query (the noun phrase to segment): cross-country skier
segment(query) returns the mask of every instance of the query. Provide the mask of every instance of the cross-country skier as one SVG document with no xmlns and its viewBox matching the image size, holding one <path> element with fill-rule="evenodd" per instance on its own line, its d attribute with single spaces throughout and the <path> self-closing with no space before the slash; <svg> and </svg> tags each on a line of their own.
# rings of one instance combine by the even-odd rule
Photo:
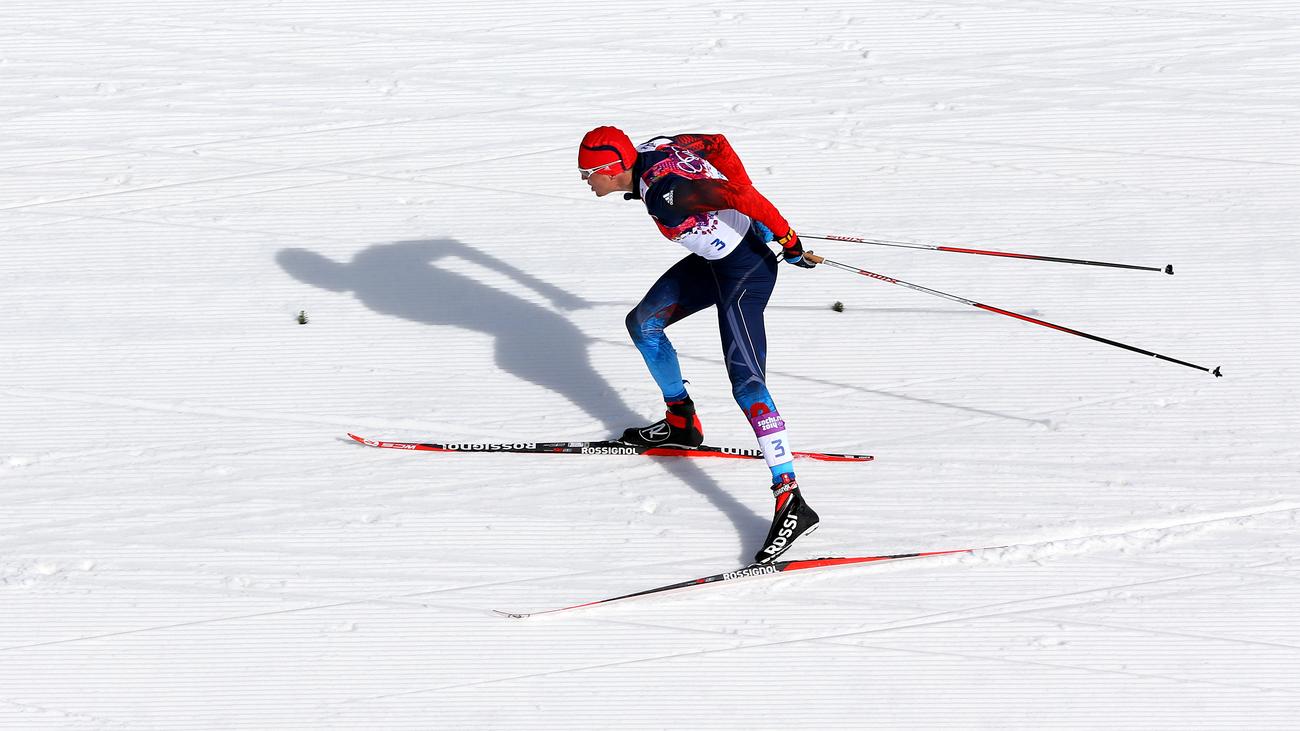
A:
<svg viewBox="0 0 1300 731">
<path fill-rule="evenodd" d="M 769 563 L 790 547 L 794 540 L 817 526 L 818 516 L 803 499 L 795 475 L 786 428 L 766 385 L 764 310 L 776 283 L 778 262 L 768 243 L 778 242 L 785 262 L 811 269 L 797 235 L 773 205 L 754 188 L 740 160 L 723 135 L 691 134 L 654 138 L 635 146 L 622 130 L 604 125 L 584 135 L 577 158 L 581 176 L 598 197 L 621 191 L 626 199 L 641 199 L 662 234 L 692 252 L 660 277 L 626 318 L 627 329 L 662 392 L 667 408 L 665 419 L 645 427 L 627 429 L 620 440 L 635 445 L 695 447 L 703 443 L 702 426 L 686 388 L 675 349 L 664 333 L 666 327 L 710 306 L 716 306 L 724 356 L 735 399 L 750 422 L 772 474 L 775 514 L 768 536 L 755 557 L 757 563 Z"/>
</svg>

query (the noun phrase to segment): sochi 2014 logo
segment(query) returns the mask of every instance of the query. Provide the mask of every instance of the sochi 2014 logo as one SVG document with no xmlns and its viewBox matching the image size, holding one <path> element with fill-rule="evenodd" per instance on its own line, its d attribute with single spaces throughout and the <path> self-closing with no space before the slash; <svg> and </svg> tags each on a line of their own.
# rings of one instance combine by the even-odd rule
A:
<svg viewBox="0 0 1300 731">
<path fill-rule="evenodd" d="M 707 173 L 708 166 L 706 161 L 694 153 L 684 148 L 674 146 L 671 150 L 676 162 L 676 167 L 682 171 L 688 173 L 695 175 L 702 175 Z"/>
</svg>

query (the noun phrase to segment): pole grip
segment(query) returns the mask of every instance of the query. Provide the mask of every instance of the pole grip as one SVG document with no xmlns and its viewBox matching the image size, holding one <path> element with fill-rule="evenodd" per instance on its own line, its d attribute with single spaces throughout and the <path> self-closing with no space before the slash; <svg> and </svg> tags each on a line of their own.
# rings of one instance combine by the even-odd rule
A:
<svg viewBox="0 0 1300 731">
<path fill-rule="evenodd" d="M 825 260 L 824 257 L 817 255 L 810 251 L 804 251 L 804 258 L 816 265 L 817 264 L 821 264 Z"/>
</svg>

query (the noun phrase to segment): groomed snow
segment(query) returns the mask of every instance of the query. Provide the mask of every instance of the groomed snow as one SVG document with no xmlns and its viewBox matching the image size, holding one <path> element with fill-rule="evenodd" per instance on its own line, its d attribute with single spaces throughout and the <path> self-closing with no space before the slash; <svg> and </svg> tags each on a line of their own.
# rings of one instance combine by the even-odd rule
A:
<svg viewBox="0 0 1300 731">
<path fill-rule="evenodd" d="M 1094 729 L 1293 729 L 1300 714 L 1300 417 L 1300 252 L 1300 11 L 1285 1 L 1138 0 L 1134 2 L 511 2 L 4 2 L 0 30 L 0 729 Z M 604 456 L 447 455 L 368 449 L 345 436 L 459 442 L 600 439 L 658 416 L 659 394 L 623 330 L 623 315 L 682 250 L 661 238 L 638 203 L 593 198 L 574 170 L 577 139 L 597 124 L 616 124 L 638 139 L 671 132 L 725 132 L 762 190 L 800 230 L 1163 266 L 1167 274 L 811 241 L 808 248 L 840 261 L 1224 371 L 1211 375 L 833 269 L 784 269 L 768 314 L 770 384 L 799 449 L 874 453 L 872 464 L 800 463 L 799 480 L 824 522 L 789 558 L 999 547 L 971 554 L 770 577 L 518 622 L 491 613 L 548 609 L 741 567 L 766 531 L 772 507 L 762 463 Z M 754 439 L 731 399 L 709 313 L 671 329 L 711 444 L 751 447 Z"/>
</svg>

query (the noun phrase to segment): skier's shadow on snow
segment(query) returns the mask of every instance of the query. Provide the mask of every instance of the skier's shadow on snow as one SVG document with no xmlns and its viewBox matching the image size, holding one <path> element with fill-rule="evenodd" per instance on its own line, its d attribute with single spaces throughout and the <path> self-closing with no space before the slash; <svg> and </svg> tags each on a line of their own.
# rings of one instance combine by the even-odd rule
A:
<svg viewBox="0 0 1300 731">
<path fill-rule="evenodd" d="M 288 274 L 305 283 L 335 292 L 350 292 L 375 312 L 431 325 L 448 326 L 476 331 L 494 337 L 496 366 L 510 374 L 556 393 L 601 423 L 608 434 L 617 435 L 625 428 L 648 420 L 628 407 L 591 363 L 588 351 L 593 341 L 559 313 L 483 283 L 456 270 L 466 261 L 506 276 L 546 298 L 558 310 L 572 310 L 591 306 L 588 302 L 499 259 L 449 238 L 373 245 L 345 264 L 305 249 L 284 249 L 277 253 L 277 262 Z M 762 541 L 771 519 L 757 515 L 690 461 L 664 459 L 659 462 L 670 473 L 703 495 L 732 521 L 745 546 L 753 547 Z M 428 388 L 459 388 L 459 383 L 428 384 Z M 748 554 L 742 551 L 742 561 L 749 562 Z M 428 347 L 438 349 L 438 344 L 431 340 Z"/>
</svg>

